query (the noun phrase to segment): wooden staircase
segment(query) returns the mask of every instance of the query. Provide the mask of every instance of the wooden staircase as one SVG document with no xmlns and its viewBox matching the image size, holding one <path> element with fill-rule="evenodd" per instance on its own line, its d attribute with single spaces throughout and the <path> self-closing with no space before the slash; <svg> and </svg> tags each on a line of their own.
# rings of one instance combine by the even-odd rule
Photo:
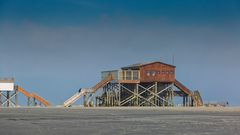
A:
<svg viewBox="0 0 240 135">
<path fill-rule="evenodd" d="M 113 76 L 111 75 L 108 76 L 108 77 L 98 83 L 93 87 L 92 88 L 94 94 L 98 89 L 99 89 L 106 85 L 113 80 L 114 80 Z"/>
<path fill-rule="evenodd" d="M 195 91 L 194 90 L 193 95 L 196 101 L 196 106 L 203 106 L 203 101 L 201 95 L 199 91 Z"/>
<path fill-rule="evenodd" d="M 50 106 L 50 103 L 46 100 L 37 94 L 36 93 L 32 93 L 32 98 L 34 98 L 39 101 L 39 102 L 47 107 Z"/>
<path fill-rule="evenodd" d="M 192 95 L 191 91 L 180 82 L 177 80 L 175 80 L 174 85 L 185 93 L 189 95 Z"/>
<path fill-rule="evenodd" d="M 193 92 L 190 90 L 180 82 L 177 80 L 175 80 L 174 85 L 189 96 L 191 96 L 194 102 L 195 106 L 203 106 L 203 102 L 199 91 L 195 91 Z"/>
<path fill-rule="evenodd" d="M 82 92 L 78 92 L 76 93 L 71 97 L 64 102 L 64 107 L 69 107 L 73 104 L 79 99 L 83 96 L 89 93 L 94 93 L 99 89 L 103 87 L 113 80 L 115 79 L 111 76 L 113 75 L 109 75 L 109 76 L 98 83 L 93 87 L 89 89 L 85 89 L 84 87 L 81 91 Z"/>
<path fill-rule="evenodd" d="M 26 97 L 35 99 L 45 106 L 47 107 L 51 105 L 49 102 L 37 94 L 35 93 L 30 93 L 21 87 L 19 86 L 15 86 L 15 89 L 19 92 L 25 95 Z"/>
</svg>

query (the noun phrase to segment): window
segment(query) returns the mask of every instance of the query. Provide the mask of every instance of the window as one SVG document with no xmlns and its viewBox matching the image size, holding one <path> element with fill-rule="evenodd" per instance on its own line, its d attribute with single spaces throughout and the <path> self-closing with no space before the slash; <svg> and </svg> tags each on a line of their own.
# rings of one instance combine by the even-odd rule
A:
<svg viewBox="0 0 240 135">
<path fill-rule="evenodd" d="M 132 79 L 131 76 L 132 76 L 131 72 L 132 74 L 131 70 L 127 70 L 129 71 L 126 71 L 126 80 L 131 80 Z"/>
<path fill-rule="evenodd" d="M 165 74 L 165 71 L 162 71 L 162 74 Z"/>
<path fill-rule="evenodd" d="M 133 71 L 133 80 L 138 80 L 139 78 L 139 71 Z"/>
<path fill-rule="evenodd" d="M 156 72 L 154 71 L 152 71 L 151 75 L 154 76 L 156 75 Z"/>
<path fill-rule="evenodd" d="M 150 76 L 150 71 L 147 71 L 147 76 Z"/>
</svg>

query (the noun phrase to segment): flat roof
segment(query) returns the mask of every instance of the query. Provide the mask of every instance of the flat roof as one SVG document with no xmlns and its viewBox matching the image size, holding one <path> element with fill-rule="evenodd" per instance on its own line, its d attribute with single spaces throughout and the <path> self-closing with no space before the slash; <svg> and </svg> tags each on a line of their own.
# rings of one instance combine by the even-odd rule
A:
<svg viewBox="0 0 240 135">
<path fill-rule="evenodd" d="M 169 66 L 174 67 L 175 69 L 176 66 L 165 63 L 158 61 L 154 61 L 156 62 L 141 63 L 132 64 L 121 68 L 122 69 L 138 69 L 143 66 L 152 64 L 157 63 L 163 64 Z"/>
</svg>

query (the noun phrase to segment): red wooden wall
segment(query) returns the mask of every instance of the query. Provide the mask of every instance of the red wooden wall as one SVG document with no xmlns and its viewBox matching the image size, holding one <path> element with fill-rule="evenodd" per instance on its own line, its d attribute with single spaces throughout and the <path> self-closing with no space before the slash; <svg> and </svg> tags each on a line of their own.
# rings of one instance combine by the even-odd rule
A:
<svg viewBox="0 0 240 135">
<path fill-rule="evenodd" d="M 175 67 L 173 66 L 161 63 L 150 63 L 152 64 L 147 64 L 140 67 L 140 82 L 174 82 L 175 80 Z"/>
</svg>

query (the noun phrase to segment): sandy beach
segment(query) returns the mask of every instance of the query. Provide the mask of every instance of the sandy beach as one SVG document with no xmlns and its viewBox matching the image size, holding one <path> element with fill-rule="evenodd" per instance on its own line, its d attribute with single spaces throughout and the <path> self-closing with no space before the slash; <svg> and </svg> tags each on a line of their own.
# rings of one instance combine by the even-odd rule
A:
<svg viewBox="0 0 240 135">
<path fill-rule="evenodd" d="M 143 134 L 179 134 L 192 135 L 205 134 L 224 135 L 228 134 L 235 135 L 239 135 L 240 131 L 240 107 L 227 107 L 223 108 L 211 107 L 186 108 L 180 107 L 169 108 L 135 107 L 94 108 L 83 108 L 79 107 L 69 108 L 53 107 L 51 108 L 1 108 L 0 113 L 0 124 L 1 126 L 0 131 L 1 135 L 24 135 L 28 134 L 43 135 L 49 134 L 52 135 L 61 135 L 98 134 L 102 135 L 123 134 L 134 134 L 138 135 Z"/>
</svg>

